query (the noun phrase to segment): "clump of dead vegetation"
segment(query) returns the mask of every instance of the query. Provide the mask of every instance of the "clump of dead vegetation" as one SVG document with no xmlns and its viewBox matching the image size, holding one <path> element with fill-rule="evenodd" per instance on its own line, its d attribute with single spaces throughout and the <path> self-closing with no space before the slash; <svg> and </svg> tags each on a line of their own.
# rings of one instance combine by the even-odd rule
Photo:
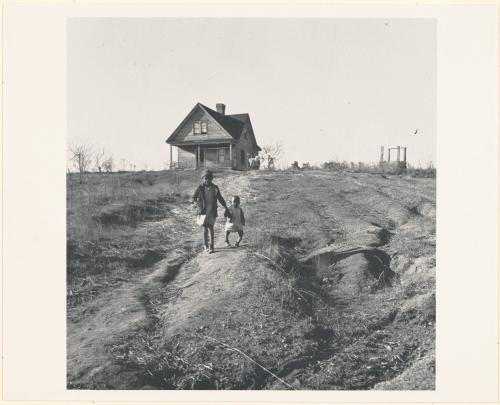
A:
<svg viewBox="0 0 500 405">
<path fill-rule="evenodd" d="M 312 167 L 308 164 L 302 168 L 307 169 L 313 168 L 334 171 L 342 171 L 356 173 L 385 174 L 393 174 L 421 178 L 436 178 L 436 169 L 432 163 L 430 163 L 425 167 L 412 165 L 407 163 L 405 169 L 398 166 L 389 166 L 385 167 L 378 164 L 359 162 L 338 161 L 332 160 L 323 163 L 318 167 Z"/>
</svg>

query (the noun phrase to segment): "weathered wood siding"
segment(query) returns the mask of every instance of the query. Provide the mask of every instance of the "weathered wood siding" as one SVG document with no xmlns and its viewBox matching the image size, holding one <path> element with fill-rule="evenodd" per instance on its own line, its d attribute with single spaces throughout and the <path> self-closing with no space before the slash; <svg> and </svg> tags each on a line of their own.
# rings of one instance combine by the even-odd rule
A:
<svg viewBox="0 0 500 405">
<path fill-rule="evenodd" d="M 195 168 L 196 164 L 196 148 L 194 147 L 188 150 L 181 148 L 178 149 L 178 166 L 182 168 Z"/>
<path fill-rule="evenodd" d="M 248 133 L 248 136 L 249 142 L 251 145 L 252 153 L 257 154 L 258 152 L 258 150 L 256 148 L 257 143 L 256 140 L 255 135 L 253 131 L 253 128 L 249 117 L 246 125 Z"/>
<path fill-rule="evenodd" d="M 183 126 L 175 138 L 175 142 L 200 142 L 221 140 L 223 141 L 232 139 L 232 137 L 225 132 L 211 116 L 200 107 L 199 107 Z M 195 121 L 208 121 L 208 134 L 199 134 L 195 135 L 193 126 Z"/>
<path fill-rule="evenodd" d="M 248 159 L 250 156 L 254 156 L 257 152 L 254 145 L 253 138 L 253 133 L 251 127 L 247 122 L 245 126 L 246 132 L 246 138 L 244 134 L 245 132 L 244 130 L 242 134 L 238 143 L 233 148 L 234 157 L 235 161 L 235 169 L 242 170 L 246 170 L 250 169 Z M 244 154 L 244 158 L 242 161 L 242 150 Z"/>
<path fill-rule="evenodd" d="M 225 153 L 223 162 L 219 162 L 219 155 L 210 156 L 213 152 L 209 152 L 204 158 L 204 162 L 199 162 L 199 167 L 219 166 L 230 167 L 239 170 L 248 170 L 250 167 L 248 160 L 250 156 L 254 157 L 258 152 L 256 148 L 256 143 L 252 126 L 248 114 L 241 114 L 237 116 L 244 124 L 244 129 L 239 139 L 235 139 L 225 132 L 213 118 L 199 105 L 191 114 L 192 114 L 177 131 L 175 138 L 174 144 L 185 143 L 189 145 L 179 146 L 178 163 L 179 167 L 196 167 L 196 158 L 197 144 L 206 145 L 211 143 L 214 147 L 217 143 L 226 144 L 231 141 L 234 142 L 232 149 L 232 156 L 229 156 L 229 147 Z M 194 123 L 197 121 L 206 121 L 208 129 L 206 134 L 194 134 Z"/>
</svg>

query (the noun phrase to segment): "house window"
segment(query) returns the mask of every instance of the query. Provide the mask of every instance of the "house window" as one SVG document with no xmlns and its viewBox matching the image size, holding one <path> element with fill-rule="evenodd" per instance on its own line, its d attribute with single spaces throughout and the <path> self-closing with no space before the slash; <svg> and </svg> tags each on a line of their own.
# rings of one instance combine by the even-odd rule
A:
<svg viewBox="0 0 500 405">
<path fill-rule="evenodd" d="M 241 163 L 244 164 L 245 164 L 245 151 L 243 150 L 241 150 Z"/>
<path fill-rule="evenodd" d="M 220 162 L 224 162 L 225 158 L 225 149 L 223 148 L 219 148 L 218 151 L 218 161 Z"/>
<path fill-rule="evenodd" d="M 203 134 L 207 134 L 208 132 L 208 122 L 206 121 L 195 121 L 193 124 L 193 133 L 196 135 Z"/>
</svg>

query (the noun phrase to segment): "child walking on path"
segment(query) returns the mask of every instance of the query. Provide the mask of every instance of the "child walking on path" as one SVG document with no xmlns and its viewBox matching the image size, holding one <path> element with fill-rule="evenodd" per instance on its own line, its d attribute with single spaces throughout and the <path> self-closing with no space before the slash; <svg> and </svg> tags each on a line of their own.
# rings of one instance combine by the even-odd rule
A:
<svg viewBox="0 0 500 405">
<path fill-rule="evenodd" d="M 237 232 L 239 236 L 239 240 L 235 244 L 236 247 L 239 247 L 243 237 L 243 228 L 245 225 L 245 220 L 244 213 L 240 205 L 240 197 L 235 195 L 232 199 L 232 205 L 228 208 L 227 213 L 227 221 L 225 226 L 226 234 L 226 246 L 231 246 L 229 239 L 229 234 L 232 232 Z"/>
<path fill-rule="evenodd" d="M 212 183 L 213 177 L 213 173 L 209 170 L 205 170 L 202 175 L 202 184 L 198 186 L 193 195 L 192 200 L 193 203 L 197 202 L 197 208 L 198 224 L 204 227 L 204 242 L 205 250 L 209 253 L 214 253 L 214 226 L 217 215 L 217 200 L 225 209 L 225 215 L 228 211 L 228 207 L 220 192 L 218 186 Z"/>
</svg>

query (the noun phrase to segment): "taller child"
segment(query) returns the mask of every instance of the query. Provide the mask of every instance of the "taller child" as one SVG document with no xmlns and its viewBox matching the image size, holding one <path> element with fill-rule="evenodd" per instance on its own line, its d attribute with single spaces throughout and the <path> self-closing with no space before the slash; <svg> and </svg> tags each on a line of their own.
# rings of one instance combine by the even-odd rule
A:
<svg viewBox="0 0 500 405">
<path fill-rule="evenodd" d="M 204 245 L 207 252 L 212 253 L 214 252 L 214 226 L 217 215 L 217 199 L 227 212 L 228 208 L 226 203 L 221 194 L 218 186 L 212 183 L 213 177 L 213 173 L 209 170 L 205 170 L 202 175 L 202 182 L 195 191 L 192 198 L 193 203 L 197 202 L 197 215 L 206 215 L 205 220 L 202 225 L 204 229 Z"/>
</svg>

